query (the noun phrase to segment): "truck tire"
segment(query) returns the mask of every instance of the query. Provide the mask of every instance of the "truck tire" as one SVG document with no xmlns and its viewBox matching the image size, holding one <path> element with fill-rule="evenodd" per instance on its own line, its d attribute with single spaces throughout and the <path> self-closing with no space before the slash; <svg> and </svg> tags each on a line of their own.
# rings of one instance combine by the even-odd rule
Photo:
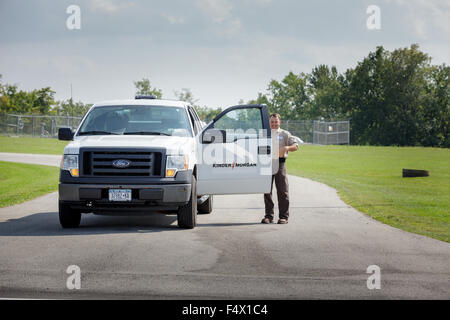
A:
<svg viewBox="0 0 450 320">
<path fill-rule="evenodd" d="M 81 219 L 81 212 L 70 208 L 71 207 L 67 205 L 60 202 L 59 203 L 59 219 L 60 223 L 63 228 L 75 228 L 79 227 Z"/>
<path fill-rule="evenodd" d="M 207 200 L 202 203 L 203 204 L 198 205 L 198 213 L 201 214 L 209 214 L 212 212 L 213 208 L 213 197 L 214 196 L 210 195 Z"/>
<path fill-rule="evenodd" d="M 189 202 L 185 205 L 180 207 L 177 212 L 178 226 L 181 228 L 192 229 L 196 226 L 197 208 L 197 199 L 196 180 L 195 176 L 192 176 L 191 191 L 191 196 Z"/>
</svg>

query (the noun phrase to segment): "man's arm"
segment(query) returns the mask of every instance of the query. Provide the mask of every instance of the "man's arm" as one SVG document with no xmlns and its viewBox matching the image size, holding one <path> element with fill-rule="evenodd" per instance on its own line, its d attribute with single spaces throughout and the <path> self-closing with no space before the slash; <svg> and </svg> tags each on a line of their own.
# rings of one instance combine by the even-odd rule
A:
<svg viewBox="0 0 450 320">
<path fill-rule="evenodd" d="M 295 137 L 293 136 L 289 133 L 287 146 L 286 147 L 286 151 L 289 152 L 293 152 L 298 150 L 298 143 Z"/>
<path fill-rule="evenodd" d="M 298 149 L 298 144 L 293 144 L 295 145 L 286 146 L 285 149 L 286 147 L 286 151 L 291 152 L 297 151 Z"/>
<path fill-rule="evenodd" d="M 283 146 L 285 147 L 280 148 L 279 153 L 279 157 L 284 157 L 285 155 L 285 153 L 297 151 L 298 149 L 298 144 L 294 136 L 293 136 L 289 133 L 288 137 L 287 138 L 287 142 L 288 146 Z"/>
<path fill-rule="evenodd" d="M 279 157 L 284 157 L 285 153 L 288 152 L 293 152 L 298 150 L 298 146 L 299 145 L 295 144 L 290 146 L 285 146 L 279 149 Z"/>
</svg>

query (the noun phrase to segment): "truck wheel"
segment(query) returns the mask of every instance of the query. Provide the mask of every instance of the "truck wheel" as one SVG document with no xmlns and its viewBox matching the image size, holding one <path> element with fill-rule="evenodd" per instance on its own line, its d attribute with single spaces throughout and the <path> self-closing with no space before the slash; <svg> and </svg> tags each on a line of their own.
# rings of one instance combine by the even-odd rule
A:
<svg viewBox="0 0 450 320">
<path fill-rule="evenodd" d="M 189 202 L 185 205 L 180 207 L 177 212 L 178 226 L 181 228 L 193 229 L 196 225 L 197 207 L 197 199 L 196 180 L 195 176 L 192 176 L 191 191 L 191 196 Z"/>
<path fill-rule="evenodd" d="M 60 202 L 59 203 L 59 219 L 60 223 L 63 228 L 75 228 L 79 227 L 80 222 L 81 218 L 81 212 L 78 211 L 70 208 L 71 207 L 67 205 Z"/>
<path fill-rule="evenodd" d="M 210 195 L 207 200 L 202 203 L 203 204 L 198 205 L 198 213 L 201 214 L 209 214 L 212 212 L 213 208 L 213 197 L 214 196 Z"/>
</svg>

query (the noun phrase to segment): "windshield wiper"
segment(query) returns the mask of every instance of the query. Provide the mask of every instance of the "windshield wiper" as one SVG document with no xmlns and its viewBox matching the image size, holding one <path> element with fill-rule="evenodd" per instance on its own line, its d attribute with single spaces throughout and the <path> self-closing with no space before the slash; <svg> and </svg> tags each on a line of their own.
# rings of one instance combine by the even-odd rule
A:
<svg viewBox="0 0 450 320">
<path fill-rule="evenodd" d="M 172 135 L 160 132 L 144 131 L 139 131 L 135 132 L 125 132 L 122 134 L 127 135 L 161 135 L 170 136 Z"/>
<path fill-rule="evenodd" d="M 103 131 L 85 131 L 83 132 L 79 132 L 78 135 L 118 135 L 118 133 L 109 132 Z"/>
</svg>

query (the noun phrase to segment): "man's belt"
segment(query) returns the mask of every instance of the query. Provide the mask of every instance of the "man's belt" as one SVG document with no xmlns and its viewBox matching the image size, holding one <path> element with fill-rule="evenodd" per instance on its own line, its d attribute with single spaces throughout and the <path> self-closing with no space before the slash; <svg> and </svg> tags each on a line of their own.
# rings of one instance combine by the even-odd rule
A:
<svg viewBox="0 0 450 320">
<path fill-rule="evenodd" d="M 280 156 L 279 161 L 279 163 L 283 163 L 286 162 L 286 158 L 281 158 Z"/>
</svg>

